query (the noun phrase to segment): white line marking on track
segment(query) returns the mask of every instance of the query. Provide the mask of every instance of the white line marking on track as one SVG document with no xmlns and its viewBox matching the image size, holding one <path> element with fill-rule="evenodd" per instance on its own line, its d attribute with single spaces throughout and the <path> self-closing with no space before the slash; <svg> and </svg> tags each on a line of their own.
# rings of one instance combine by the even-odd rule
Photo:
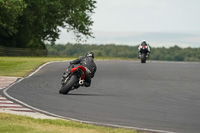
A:
<svg viewBox="0 0 200 133">
<path fill-rule="evenodd" d="M 161 130 L 157 130 L 145 128 L 133 127 L 119 125 L 111 124 L 103 123 L 95 122 L 85 121 L 72 118 L 66 117 L 65 117 L 58 115 L 42 110 L 38 109 L 27 104 L 21 101 L 10 96 L 6 91 L 15 84 L 16 84 L 20 82 L 25 79 L 30 77 L 39 71 L 40 69 L 48 64 L 56 62 L 66 62 L 64 61 L 56 61 L 52 62 L 48 62 L 39 67 L 38 69 L 26 77 L 24 78 L 22 78 L 16 82 L 5 89 L 3 91 L 4 94 L 11 99 L 25 106 L 34 110 L 36 110 L 45 114 L 47 114 L 51 116 L 57 117 L 62 119 L 66 119 L 79 122 L 90 124 L 98 125 L 107 126 L 121 128 L 132 129 L 146 131 L 161 133 L 176 133 L 174 132 L 167 131 Z"/>
</svg>

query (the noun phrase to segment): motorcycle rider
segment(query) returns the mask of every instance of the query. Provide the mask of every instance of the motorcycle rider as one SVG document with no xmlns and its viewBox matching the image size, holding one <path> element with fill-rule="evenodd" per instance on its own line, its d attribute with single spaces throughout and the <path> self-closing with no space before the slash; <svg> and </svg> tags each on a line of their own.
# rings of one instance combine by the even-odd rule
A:
<svg viewBox="0 0 200 133">
<path fill-rule="evenodd" d="M 91 78 L 93 78 L 95 74 L 97 67 L 94 61 L 94 53 L 92 52 L 88 52 L 85 57 L 82 56 L 72 61 L 70 61 L 70 65 L 74 65 L 78 64 L 86 68 L 86 74 L 84 84 L 85 87 L 89 87 L 91 83 Z"/>
<path fill-rule="evenodd" d="M 146 40 L 143 40 L 141 44 L 139 45 L 138 49 L 139 53 L 139 57 L 138 58 L 142 57 L 141 56 L 141 52 L 142 46 L 146 46 L 148 51 L 147 52 L 146 58 L 148 58 L 150 54 L 150 48 L 149 44 L 147 44 Z"/>
</svg>

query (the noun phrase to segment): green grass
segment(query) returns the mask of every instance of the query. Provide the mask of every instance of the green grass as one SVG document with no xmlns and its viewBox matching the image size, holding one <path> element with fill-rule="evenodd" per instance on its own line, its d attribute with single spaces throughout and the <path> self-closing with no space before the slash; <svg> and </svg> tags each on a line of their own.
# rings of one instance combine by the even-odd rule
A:
<svg viewBox="0 0 200 133">
<path fill-rule="evenodd" d="M 27 75 L 41 65 L 47 62 L 54 61 L 58 61 L 71 60 L 74 58 L 70 58 L 48 57 L 0 57 L 0 76 L 6 76 L 19 77 L 23 77 Z"/>
<path fill-rule="evenodd" d="M 100 126 L 96 126 L 88 124 L 84 124 L 76 122 L 74 122 L 66 120 L 62 120 L 58 119 L 54 120 L 48 119 L 35 119 L 30 117 L 15 115 L 3 113 L 0 113 L 0 132 L 3 133 L 49 133 L 140 133 L 136 131 L 128 129 L 112 128 Z"/>
</svg>

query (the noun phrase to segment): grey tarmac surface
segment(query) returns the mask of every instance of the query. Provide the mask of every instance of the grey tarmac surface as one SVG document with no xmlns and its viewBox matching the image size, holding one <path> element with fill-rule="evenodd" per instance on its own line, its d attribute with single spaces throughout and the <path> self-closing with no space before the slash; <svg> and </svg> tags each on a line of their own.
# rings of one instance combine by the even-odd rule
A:
<svg viewBox="0 0 200 133">
<path fill-rule="evenodd" d="M 71 91 L 68 95 L 62 95 L 58 93 L 61 86 L 60 82 L 62 74 L 65 70 L 69 62 L 57 62 L 48 64 L 41 69 L 36 73 L 30 77 L 25 79 L 9 88 L 6 92 L 12 97 L 17 99 L 33 107 L 58 115 L 85 121 L 88 121 L 135 127 L 167 131 L 185 133 L 200 133 L 200 63 L 172 62 L 152 62 L 148 60 L 146 64 L 142 64 L 138 61 L 96 61 L 97 67 L 96 75 L 92 80 L 92 85 L 88 88 L 82 87 L 76 90 Z"/>
</svg>

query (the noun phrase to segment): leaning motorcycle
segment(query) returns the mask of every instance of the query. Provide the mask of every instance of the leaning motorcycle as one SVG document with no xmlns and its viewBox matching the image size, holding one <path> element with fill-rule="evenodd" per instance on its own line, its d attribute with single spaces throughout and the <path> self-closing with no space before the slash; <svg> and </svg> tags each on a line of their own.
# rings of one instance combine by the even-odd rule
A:
<svg viewBox="0 0 200 133">
<path fill-rule="evenodd" d="M 70 65 L 66 71 L 68 72 L 67 76 L 65 72 L 64 75 L 62 79 L 61 84 L 62 85 L 60 90 L 59 91 L 60 94 L 68 94 L 69 91 L 73 90 L 78 88 L 84 84 L 85 74 L 86 76 L 86 71 L 85 67 L 81 66 L 82 65 L 75 67 Z"/>
<path fill-rule="evenodd" d="M 146 63 L 147 58 L 148 54 L 147 56 L 148 50 L 147 46 L 141 46 L 140 53 L 141 51 L 141 55 L 140 60 L 141 58 L 141 63 Z"/>
</svg>

